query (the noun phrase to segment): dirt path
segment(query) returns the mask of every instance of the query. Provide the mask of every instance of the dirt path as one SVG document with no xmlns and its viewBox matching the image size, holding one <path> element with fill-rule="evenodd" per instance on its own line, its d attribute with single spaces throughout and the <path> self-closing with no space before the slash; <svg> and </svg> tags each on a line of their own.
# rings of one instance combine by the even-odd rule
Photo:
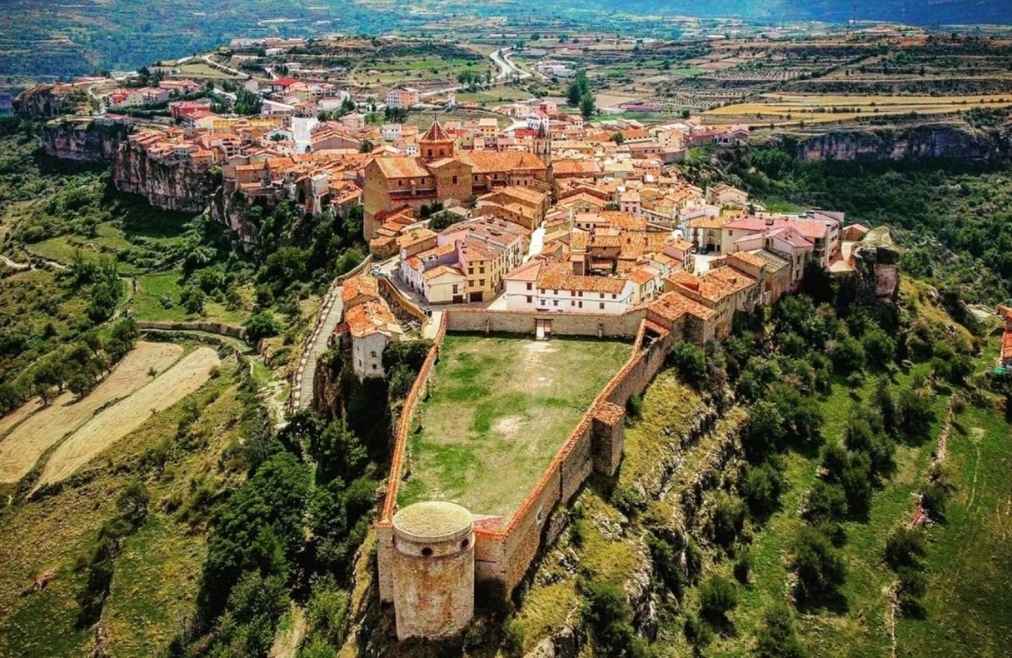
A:
<svg viewBox="0 0 1012 658">
<path fill-rule="evenodd" d="M 140 342 L 89 395 L 76 403 L 73 394 L 63 393 L 48 406 L 41 407 L 38 400 L 30 401 L 1 421 L 0 427 L 10 426 L 9 434 L 0 443 L 0 483 L 16 482 L 28 473 L 43 454 L 64 437 L 76 430 L 109 403 L 130 395 L 151 381 L 148 372 L 152 367 L 161 373 L 182 355 L 183 349 L 178 345 L 167 343 Z"/>
<path fill-rule="evenodd" d="M 167 409 L 183 398 L 199 389 L 210 377 L 211 371 L 220 365 L 220 360 L 216 352 L 210 348 L 202 347 L 189 354 L 164 373 L 131 395 L 99 413 L 86 423 L 54 451 L 46 464 L 35 491 L 44 485 L 58 482 L 72 475 L 75 471 L 122 438 L 138 428 L 153 414 Z"/>
</svg>

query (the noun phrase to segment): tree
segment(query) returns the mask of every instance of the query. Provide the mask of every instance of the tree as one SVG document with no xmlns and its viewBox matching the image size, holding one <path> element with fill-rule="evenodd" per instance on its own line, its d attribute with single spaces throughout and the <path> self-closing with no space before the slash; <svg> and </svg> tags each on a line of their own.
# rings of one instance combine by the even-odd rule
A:
<svg viewBox="0 0 1012 658">
<path fill-rule="evenodd" d="M 879 327 L 874 327 L 866 332 L 862 339 L 862 343 L 867 364 L 871 367 L 877 369 L 886 369 L 894 360 L 896 348 L 896 342 Z"/>
<path fill-rule="evenodd" d="M 291 453 L 281 452 L 269 457 L 244 484 L 235 491 L 222 505 L 215 517 L 213 528 L 208 539 L 207 555 L 203 569 L 200 602 L 204 617 L 209 620 L 217 618 L 224 608 L 232 589 L 246 571 L 257 569 L 264 574 L 286 576 L 295 557 L 305 540 L 304 523 L 310 487 L 310 472 Z"/>
<path fill-rule="evenodd" d="M 188 286 L 182 291 L 180 301 L 187 312 L 191 314 L 203 314 L 206 295 L 203 290 L 196 286 Z"/>
<path fill-rule="evenodd" d="M 361 475 L 368 460 L 368 454 L 355 433 L 349 428 L 345 418 L 330 422 L 323 432 L 309 436 L 309 452 L 317 464 L 317 481 L 327 482 L 336 478 L 342 478 L 348 481 L 355 479 Z"/>
<path fill-rule="evenodd" d="M 375 145 L 369 140 L 363 140 L 360 145 L 359 150 L 360 153 L 371 153 L 375 149 Z"/>
<path fill-rule="evenodd" d="M 911 387 L 901 391 L 897 405 L 899 428 L 903 435 L 908 439 L 922 441 L 927 438 L 935 415 L 932 405 L 932 400 L 929 393 L 922 389 L 915 389 Z"/>
<path fill-rule="evenodd" d="M 759 519 L 765 519 L 776 510 L 784 487 L 783 477 L 779 469 L 770 462 L 766 461 L 749 469 L 742 484 L 742 492 L 752 515 Z"/>
<path fill-rule="evenodd" d="M 702 585 L 700 598 L 701 614 L 714 625 L 726 622 L 726 613 L 734 608 L 737 604 L 737 589 L 733 582 L 721 575 L 713 575 Z"/>
<path fill-rule="evenodd" d="M 844 375 L 855 371 L 859 371 L 863 369 L 865 361 L 865 356 L 864 349 L 861 342 L 851 336 L 847 336 L 834 342 L 830 350 L 830 356 L 837 372 Z"/>
<path fill-rule="evenodd" d="M 261 311 L 251 316 L 243 326 L 246 331 L 247 339 L 253 343 L 257 343 L 260 339 L 277 335 L 279 329 L 278 325 L 270 311 Z"/>
<path fill-rule="evenodd" d="M 796 635 L 791 612 L 787 607 L 781 604 L 776 604 L 764 612 L 762 629 L 757 633 L 757 643 L 755 651 L 756 658 L 804 658 L 806 654 Z"/>
<path fill-rule="evenodd" d="M 243 575 L 229 596 L 226 613 L 222 617 L 214 645 L 227 656 L 267 656 L 272 645 L 278 621 L 289 608 L 289 598 L 285 580 L 279 575 L 263 575 L 257 571 L 250 571 Z M 211 655 L 222 655 L 212 648 Z"/>
<path fill-rule="evenodd" d="M 753 406 L 748 423 L 744 431 L 743 442 L 746 455 L 754 462 L 762 461 L 770 454 L 779 450 L 786 436 L 783 418 L 776 404 L 766 400 L 762 400 Z"/>
<path fill-rule="evenodd" d="M 668 357 L 668 363 L 677 369 L 680 376 L 689 384 L 698 389 L 704 385 L 707 377 L 707 366 L 705 352 L 697 345 L 687 342 L 680 342 L 673 347 Z"/>
<path fill-rule="evenodd" d="M 804 525 L 799 531 L 793 545 L 792 565 L 798 574 L 798 590 L 802 598 L 810 599 L 833 592 L 846 579 L 846 568 L 842 559 L 829 540 L 822 532 Z"/>
<path fill-rule="evenodd" d="M 592 94 L 588 93 L 580 99 L 580 112 L 584 119 L 587 120 L 594 116 L 596 112 L 596 105 L 594 97 Z"/>
<path fill-rule="evenodd" d="M 805 518 L 814 523 L 821 523 L 840 519 L 846 514 L 847 504 L 845 493 L 840 485 L 819 480 L 813 486 L 809 493 L 805 513 Z"/>
</svg>

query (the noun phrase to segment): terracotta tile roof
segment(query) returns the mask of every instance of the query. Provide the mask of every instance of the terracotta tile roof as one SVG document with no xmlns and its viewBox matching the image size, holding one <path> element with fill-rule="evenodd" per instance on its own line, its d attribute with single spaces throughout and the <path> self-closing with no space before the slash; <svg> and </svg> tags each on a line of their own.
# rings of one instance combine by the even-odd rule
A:
<svg viewBox="0 0 1012 658">
<path fill-rule="evenodd" d="M 445 131 L 436 119 L 430 126 L 420 141 L 425 142 L 439 142 L 454 141 Z"/>
<path fill-rule="evenodd" d="M 701 217 L 688 221 L 689 228 L 706 229 L 721 229 L 729 220 L 724 217 Z"/>
<path fill-rule="evenodd" d="M 794 247 L 805 249 L 810 249 L 815 246 L 792 226 L 785 226 L 770 233 L 769 235 L 778 237 Z"/>
<path fill-rule="evenodd" d="M 583 160 L 566 159 L 564 160 L 555 160 L 552 164 L 552 171 L 554 175 L 559 176 L 594 176 L 602 174 L 601 168 L 597 161 L 589 159 Z"/>
<path fill-rule="evenodd" d="M 790 266 L 789 262 L 766 250 L 762 249 L 749 252 L 764 260 L 769 271 L 772 272 L 777 272 Z"/>
<path fill-rule="evenodd" d="M 409 156 L 381 156 L 374 159 L 381 172 L 387 178 L 407 178 L 428 177 L 432 174 L 422 165 L 420 160 Z"/>
<path fill-rule="evenodd" d="M 444 275 L 449 274 L 455 275 L 461 278 L 465 278 L 463 273 L 459 268 L 446 265 L 440 265 L 427 271 L 423 275 L 423 280 L 430 281 Z"/>
<path fill-rule="evenodd" d="M 458 159 L 472 166 L 474 173 L 504 173 L 520 171 L 545 171 L 546 167 L 543 161 L 534 154 L 521 151 L 506 151 L 502 152 L 490 151 L 466 151 L 458 155 Z"/>
<path fill-rule="evenodd" d="M 753 267 L 762 268 L 767 264 L 765 259 L 758 255 L 757 253 L 744 251 L 740 251 L 729 255 L 728 258 L 733 258 Z"/>
<path fill-rule="evenodd" d="M 505 280 L 518 281 L 528 281 L 533 282 L 537 281 L 541 270 L 544 264 L 541 260 L 535 259 L 519 267 L 508 274 L 504 278 Z"/>
<path fill-rule="evenodd" d="M 404 232 L 398 239 L 398 244 L 400 248 L 407 248 L 422 242 L 435 239 L 437 234 L 429 229 L 421 227 Z"/>
<path fill-rule="evenodd" d="M 676 321 L 687 314 L 692 315 L 703 320 L 709 319 L 713 314 L 712 310 L 686 297 L 677 291 L 664 293 L 647 307 L 659 316 L 671 322 Z"/>
<path fill-rule="evenodd" d="M 367 276 L 356 276 L 344 282 L 342 288 L 342 300 L 346 305 L 360 297 L 379 298 L 377 282 L 375 278 Z"/>
<path fill-rule="evenodd" d="M 360 338 L 376 333 L 382 333 L 391 336 L 402 333 L 400 327 L 386 303 L 381 300 L 370 300 L 345 310 L 344 315 L 344 321 L 353 337 Z"/>
<path fill-rule="evenodd" d="M 617 294 L 621 293 L 625 287 L 626 281 L 622 279 L 607 277 L 578 275 L 572 274 L 568 267 L 564 265 L 552 265 L 544 267 L 537 281 L 538 288 L 543 289 L 581 291 L 588 292 L 597 292 Z"/>
<path fill-rule="evenodd" d="M 629 279 L 638 285 L 642 286 L 655 278 L 659 273 L 652 268 L 644 266 L 643 267 L 639 267 L 629 272 L 628 277 Z"/>
</svg>

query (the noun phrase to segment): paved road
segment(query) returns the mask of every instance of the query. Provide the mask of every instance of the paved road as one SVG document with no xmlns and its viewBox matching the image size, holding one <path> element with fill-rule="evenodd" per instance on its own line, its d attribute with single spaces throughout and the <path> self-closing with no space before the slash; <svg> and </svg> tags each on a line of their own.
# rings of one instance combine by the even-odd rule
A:
<svg viewBox="0 0 1012 658">
<path fill-rule="evenodd" d="M 315 374 L 319 358 L 327 351 L 329 339 L 342 317 L 343 305 L 341 297 L 341 287 L 335 289 L 334 300 L 327 314 L 323 319 L 318 332 L 308 349 L 306 361 L 301 382 L 301 390 L 295 392 L 295 397 L 297 409 L 307 409 L 312 405 Z"/>
</svg>

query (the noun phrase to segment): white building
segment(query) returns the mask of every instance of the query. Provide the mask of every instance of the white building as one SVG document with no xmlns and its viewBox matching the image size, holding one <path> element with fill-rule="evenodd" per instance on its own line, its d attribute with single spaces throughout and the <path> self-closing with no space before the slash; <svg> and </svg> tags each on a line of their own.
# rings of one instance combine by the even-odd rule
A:
<svg viewBox="0 0 1012 658">
<path fill-rule="evenodd" d="M 577 275 L 571 273 L 565 265 L 532 261 L 507 275 L 504 279 L 505 287 L 506 309 L 512 311 L 536 311 L 540 312 L 619 315 L 628 311 L 635 303 L 637 288 L 633 282 L 623 278 Z"/>
</svg>

